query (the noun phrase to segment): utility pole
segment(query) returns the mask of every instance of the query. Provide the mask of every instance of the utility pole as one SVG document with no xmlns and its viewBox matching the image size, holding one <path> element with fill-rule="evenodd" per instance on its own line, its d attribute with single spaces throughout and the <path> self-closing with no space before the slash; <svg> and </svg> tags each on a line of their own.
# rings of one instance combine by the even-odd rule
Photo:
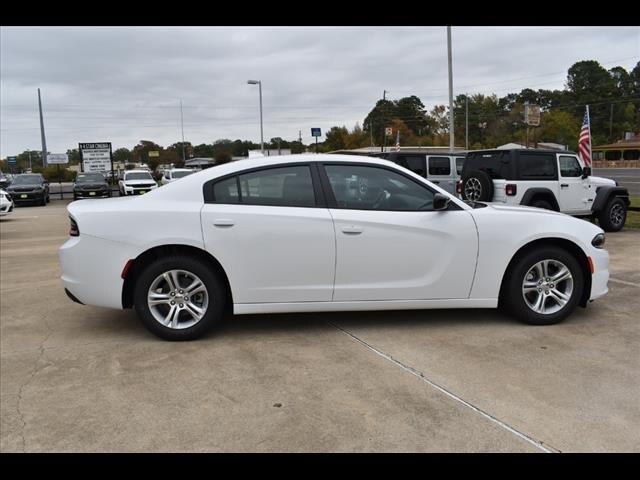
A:
<svg viewBox="0 0 640 480">
<path fill-rule="evenodd" d="M 47 151 L 45 135 L 43 119 L 42 107 L 40 90 L 38 87 L 38 100 L 39 106 L 40 126 L 41 132 L 42 154 L 43 168 L 46 168 Z"/>
<path fill-rule="evenodd" d="M 386 138 L 385 123 L 385 119 L 383 115 L 382 117 L 382 129 L 383 141 L 381 145 L 381 152 L 384 152 L 384 148 L 386 145 Z M 387 91 L 383 89 L 383 101 L 386 101 L 386 95 Z"/>
<path fill-rule="evenodd" d="M 613 110 L 613 102 L 610 106 L 610 128 L 609 141 L 611 142 L 613 141 L 612 136 L 612 128 Z"/>
<path fill-rule="evenodd" d="M 183 110 L 182 101 L 180 98 L 180 105 L 181 121 L 182 141 L 182 153 L 183 165 L 185 161 L 186 160 L 185 155 L 185 144 L 184 135 L 183 114 Z"/>
<path fill-rule="evenodd" d="M 450 151 L 453 152 L 455 147 L 454 124 L 453 99 L 453 85 L 452 62 L 451 33 L 451 28 L 449 25 L 447 28 L 448 62 L 448 70 L 449 92 L 449 106 L 450 112 L 449 116 L 450 130 Z"/>
<path fill-rule="evenodd" d="M 528 149 L 529 128 L 528 121 L 528 107 L 529 103 L 527 100 L 525 103 L 525 114 L 524 112 L 525 120 L 525 133 L 526 131 L 525 138 L 525 148 Z"/>
<path fill-rule="evenodd" d="M 468 150 L 468 94 L 469 93 L 465 94 L 465 150 Z"/>
</svg>

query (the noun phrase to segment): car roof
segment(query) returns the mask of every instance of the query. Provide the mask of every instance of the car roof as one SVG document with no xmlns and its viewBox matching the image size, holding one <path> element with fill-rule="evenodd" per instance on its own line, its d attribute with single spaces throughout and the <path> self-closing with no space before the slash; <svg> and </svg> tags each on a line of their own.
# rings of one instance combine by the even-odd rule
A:
<svg viewBox="0 0 640 480">
<path fill-rule="evenodd" d="M 533 149 L 521 148 L 515 148 L 513 149 L 489 149 L 475 150 L 471 150 L 467 152 L 468 154 L 483 153 L 509 152 L 529 152 L 527 153 L 536 152 L 552 153 L 567 154 L 576 155 L 576 152 L 568 150 L 561 150 L 549 149 L 537 148 Z"/>
</svg>

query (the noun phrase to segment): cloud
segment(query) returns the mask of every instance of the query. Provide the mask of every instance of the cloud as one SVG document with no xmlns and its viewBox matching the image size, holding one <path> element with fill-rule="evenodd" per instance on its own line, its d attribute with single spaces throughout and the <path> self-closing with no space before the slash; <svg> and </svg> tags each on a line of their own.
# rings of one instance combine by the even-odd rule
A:
<svg viewBox="0 0 640 480">
<path fill-rule="evenodd" d="M 259 140 L 258 90 L 245 82 L 253 78 L 263 81 L 265 140 L 278 136 L 293 140 L 301 129 L 304 143 L 311 143 L 310 127 L 352 126 L 362 121 L 385 89 L 390 99 L 417 94 L 428 107 L 448 102 L 447 81 L 446 29 L 442 27 L 3 27 L 0 31 L 0 156 L 5 156 L 40 147 L 36 89 L 41 87 L 48 149 L 60 153 L 84 141 L 111 141 L 115 147 L 132 146 L 141 139 L 150 139 L 166 146 L 181 139 L 179 100 L 183 99 L 185 139 L 197 144 L 222 138 Z M 567 69 L 576 61 L 595 58 L 609 68 L 619 64 L 629 69 L 640 59 L 640 30 L 636 27 L 453 27 L 454 92 L 504 94 L 530 88 L 563 88 Z"/>
</svg>

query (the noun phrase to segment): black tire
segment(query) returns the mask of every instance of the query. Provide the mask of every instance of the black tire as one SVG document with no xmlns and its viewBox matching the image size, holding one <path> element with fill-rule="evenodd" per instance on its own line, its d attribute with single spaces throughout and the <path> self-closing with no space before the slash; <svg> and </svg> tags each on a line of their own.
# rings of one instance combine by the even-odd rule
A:
<svg viewBox="0 0 640 480">
<path fill-rule="evenodd" d="M 627 205 L 620 197 L 613 197 L 608 202 L 604 209 L 598 214 L 598 221 L 602 229 L 608 232 L 615 232 L 621 230 L 625 225 L 627 214 Z"/>
<path fill-rule="evenodd" d="M 513 264 L 506 276 L 501 299 L 507 309 L 518 319 L 528 324 L 535 325 L 551 325 L 559 322 L 571 314 L 580 301 L 584 286 L 584 274 L 576 258 L 569 252 L 559 247 L 549 246 L 529 251 L 520 256 Z M 558 311 L 546 314 L 536 312 L 527 304 L 523 290 L 523 284 L 525 277 L 532 267 L 543 260 L 554 260 L 563 263 L 571 273 L 573 284 L 568 301 Z M 553 296 L 545 296 L 544 285 L 537 292 L 528 293 L 530 301 L 542 295 L 542 304 L 551 309 L 560 306 L 553 300 Z M 565 294 L 568 287 L 568 281 L 561 282 L 556 286 L 563 289 Z M 552 271 L 549 278 L 553 278 Z M 538 280 L 534 277 L 532 281 Z"/>
<path fill-rule="evenodd" d="M 46 196 L 43 195 L 43 196 L 40 202 L 40 206 L 45 206 L 47 205 Z"/>
<path fill-rule="evenodd" d="M 137 277 L 134 292 L 134 307 L 141 321 L 149 331 L 161 338 L 172 341 L 194 340 L 202 336 L 222 319 L 225 306 L 226 293 L 224 284 L 209 266 L 201 260 L 187 255 L 175 255 L 158 259 L 147 265 Z M 161 274 L 172 270 L 185 270 L 199 277 L 205 285 L 209 298 L 208 306 L 204 315 L 201 320 L 189 327 L 181 329 L 175 329 L 162 325 L 153 315 L 147 302 L 147 295 L 153 281 Z"/>
<path fill-rule="evenodd" d="M 491 201 L 494 194 L 493 182 L 487 173 L 479 170 L 475 170 L 465 174 L 462 180 L 462 197 L 464 200 L 483 201 Z"/>
<path fill-rule="evenodd" d="M 555 210 L 550 202 L 546 200 L 542 199 L 537 199 L 532 202 L 530 206 L 549 210 Z"/>
<path fill-rule="evenodd" d="M 46 203 L 49 203 L 50 201 L 50 197 L 48 194 L 46 197 Z"/>
</svg>

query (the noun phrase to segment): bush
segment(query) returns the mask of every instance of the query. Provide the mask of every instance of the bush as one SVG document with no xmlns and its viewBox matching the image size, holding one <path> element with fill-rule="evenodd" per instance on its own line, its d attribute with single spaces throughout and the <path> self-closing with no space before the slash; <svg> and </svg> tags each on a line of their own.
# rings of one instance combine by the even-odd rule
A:
<svg viewBox="0 0 640 480">
<path fill-rule="evenodd" d="M 74 180 L 75 176 L 75 172 L 70 170 L 65 167 L 54 165 L 50 165 L 44 169 L 38 166 L 34 166 L 32 169 L 33 173 L 41 173 L 46 180 L 51 183 L 54 182 L 58 182 L 60 177 L 60 181 L 65 182 L 69 182 Z"/>
</svg>

